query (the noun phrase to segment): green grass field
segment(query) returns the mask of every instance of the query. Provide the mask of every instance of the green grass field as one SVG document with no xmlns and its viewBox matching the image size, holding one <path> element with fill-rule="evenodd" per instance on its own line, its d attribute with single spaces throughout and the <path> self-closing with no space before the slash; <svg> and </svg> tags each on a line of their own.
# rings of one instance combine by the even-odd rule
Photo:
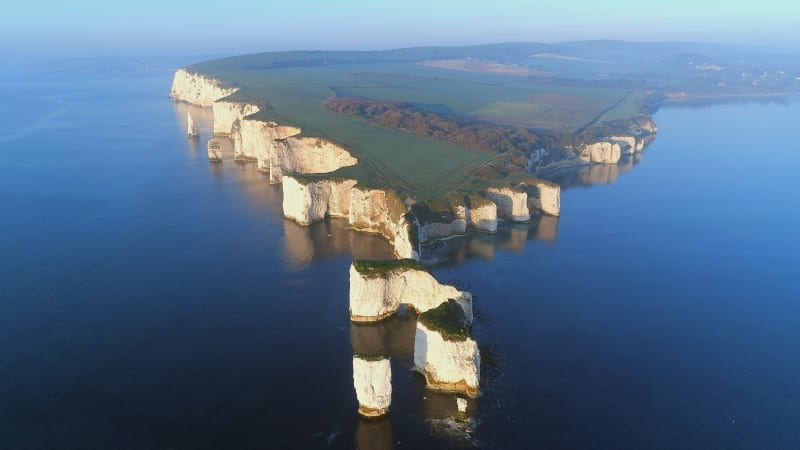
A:
<svg viewBox="0 0 800 450">
<path fill-rule="evenodd" d="M 361 162 L 358 166 L 341 169 L 336 175 L 356 178 L 364 184 L 378 187 L 391 186 L 410 196 L 425 199 L 441 196 L 461 185 L 469 178 L 471 170 L 495 155 L 372 125 L 364 120 L 348 115 L 325 112 L 320 105 L 333 94 L 412 103 L 419 108 L 460 117 L 528 127 L 570 129 L 578 128 L 624 96 L 625 91 L 617 88 L 605 89 L 552 85 L 507 75 L 466 73 L 422 66 L 415 63 L 391 63 L 339 64 L 303 67 L 264 68 L 257 64 L 233 58 L 195 65 L 193 69 L 237 85 L 241 88 L 232 98 L 250 101 L 269 101 L 270 108 L 262 114 L 265 118 L 302 127 L 304 134 L 323 137 L 339 143 L 353 152 Z"/>
</svg>

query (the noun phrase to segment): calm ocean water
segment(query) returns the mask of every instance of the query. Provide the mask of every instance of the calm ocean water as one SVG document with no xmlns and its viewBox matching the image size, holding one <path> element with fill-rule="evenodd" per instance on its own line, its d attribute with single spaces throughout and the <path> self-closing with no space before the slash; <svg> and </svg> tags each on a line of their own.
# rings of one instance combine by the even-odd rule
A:
<svg viewBox="0 0 800 450">
<path fill-rule="evenodd" d="M 479 318 L 473 330 L 483 355 L 482 396 L 469 404 L 474 431 L 469 440 L 447 420 L 456 410 L 453 396 L 426 393 L 420 377 L 411 372 L 414 320 L 412 314 L 373 326 L 351 326 L 348 316 L 348 267 L 353 257 L 387 257 L 391 250 L 380 238 L 348 231 L 336 222 L 302 228 L 282 219 L 280 186 L 269 186 L 253 165 L 207 163 L 205 149 L 210 123 L 202 122 L 204 137 L 195 145 L 185 139 L 185 107 L 167 99 L 172 72 L 15 76 L 0 83 L 0 448 L 56 448 L 175 449 L 218 448 L 441 448 L 475 445 L 486 448 L 643 449 L 800 449 L 800 233 L 799 156 L 795 132 L 800 102 L 731 104 L 701 108 L 664 109 L 655 116 L 661 132 L 629 172 L 567 177 L 569 185 L 611 182 L 563 191 L 561 220 L 501 230 L 497 235 L 452 239 L 436 252 L 454 261 L 437 265 L 434 273 L 441 281 L 458 283 L 474 293 Z M 359 420 L 352 382 L 352 351 L 377 348 L 392 355 L 393 381 L 392 415 L 381 421 Z"/>
</svg>

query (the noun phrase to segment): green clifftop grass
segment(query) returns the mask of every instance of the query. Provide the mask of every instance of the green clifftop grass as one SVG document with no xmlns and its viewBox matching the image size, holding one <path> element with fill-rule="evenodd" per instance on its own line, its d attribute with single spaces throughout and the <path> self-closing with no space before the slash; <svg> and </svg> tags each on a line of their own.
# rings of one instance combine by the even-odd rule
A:
<svg viewBox="0 0 800 450">
<path fill-rule="evenodd" d="M 413 259 L 399 259 L 395 260 L 357 260 L 353 261 L 353 265 L 358 272 L 368 278 L 380 278 L 396 272 L 410 270 L 427 271 L 424 265 Z"/>
<path fill-rule="evenodd" d="M 470 337 L 470 331 L 465 319 L 463 311 L 460 305 L 452 299 L 436 307 L 419 315 L 418 320 L 429 329 L 440 333 L 445 340 L 454 341 L 463 341 Z"/>
</svg>

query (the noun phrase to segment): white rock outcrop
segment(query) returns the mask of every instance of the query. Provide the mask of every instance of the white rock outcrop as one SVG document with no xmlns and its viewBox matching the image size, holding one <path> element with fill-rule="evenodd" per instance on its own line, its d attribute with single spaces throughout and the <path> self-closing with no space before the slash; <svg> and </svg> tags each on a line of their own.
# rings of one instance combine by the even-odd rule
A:
<svg viewBox="0 0 800 450">
<path fill-rule="evenodd" d="M 430 389 L 460 393 L 473 397 L 477 396 L 479 392 L 480 368 L 480 355 L 477 344 L 474 340 L 468 337 L 462 340 L 446 339 L 441 332 L 430 329 L 418 320 L 415 338 L 414 361 L 414 369 L 423 374 Z"/>
<path fill-rule="evenodd" d="M 180 69 L 175 72 L 171 89 L 170 96 L 173 100 L 184 101 L 196 105 L 206 107 L 211 107 L 214 102 L 235 92 L 237 88 L 224 86 L 217 80 L 202 74 L 189 72 L 185 69 Z"/>
<path fill-rule="evenodd" d="M 556 216 L 560 216 L 560 186 L 555 183 L 543 180 L 529 181 L 524 184 L 531 190 L 528 195 L 529 210 L 538 210 L 547 215 Z"/>
<path fill-rule="evenodd" d="M 234 124 L 242 120 L 246 117 L 259 111 L 259 107 L 253 104 L 228 101 L 224 100 L 213 101 L 212 106 L 214 121 L 214 126 L 213 133 L 216 135 L 224 135 L 228 136 L 232 134 Z"/>
<path fill-rule="evenodd" d="M 419 260 L 420 256 L 411 241 L 411 236 L 412 224 L 403 215 L 397 222 L 394 227 L 394 254 L 398 257 Z"/>
<path fill-rule="evenodd" d="M 641 147 L 641 140 L 636 138 L 635 136 L 625 135 L 614 135 L 607 138 L 612 142 L 620 145 L 622 155 L 631 155 L 638 151 L 641 151 L 643 147 Z"/>
<path fill-rule="evenodd" d="M 497 217 L 507 220 L 516 221 L 526 221 L 530 219 L 530 212 L 528 206 L 528 196 L 525 191 L 517 188 L 505 187 L 492 187 L 487 189 L 485 196 L 497 205 Z"/>
<path fill-rule="evenodd" d="M 421 243 L 466 233 L 468 226 L 479 231 L 495 232 L 498 224 L 497 216 L 498 206 L 488 198 L 475 194 L 469 194 L 454 193 L 434 201 L 417 203 L 411 208 L 416 217 L 416 222 L 418 229 L 418 238 Z"/>
<path fill-rule="evenodd" d="M 476 196 L 469 196 L 470 203 L 466 213 L 466 218 L 468 225 L 479 231 L 490 232 L 495 232 L 498 226 L 497 205 L 488 199 Z"/>
<path fill-rule="evenodd" d="M 350 199 L 348 220 L 351 226 L 359 230 L 381 234 L 393 244 L 395 253 L 400 258 L 416 258 L 410 242 L 410 227 L 405 216 L 406 208 L 402 201 L 393 190 L 373 189 L 356 186 L 350 192 Z"/>
<path fill-rule="evenodd" d="M 220 142 L 216 139 L 211 139 L 207 145 L 208 155 L 209 161 L 216 162 L 222 161 L 222 152 Z"/>
<path fill-rule="evenodd" d="M 346 218 L 351 227 L 358 230 L 381 234 L 394 246 L 394 252 L 397 257 L 418 259 L 418 255 L 411 242 L 411 225 L 405 217 L 405 207 L 397 195 L 390 190 L 360 188 L 354 180 L 330 178 L 306 178 L 284 174 L 282 178 L 283 188 L 283 206 L 284 216 L 302 225 L 307 225 L 315 221 L 324 219 L 326 215 Z"/>
<path fill-rule="evenodd" d="M 257 160 L 259 170 L 269 172 L 273 153 L 275 153 L 276 141 L 300 134 L 301 128 L 278 124 L 274 122 L 243 118 L 242 120 L 233 123 L 231 133 L 234 143 L 234 150 L 235 158 L 241 160 Z M 281 177 L 277 175 L 269 177 L 272 183 L 281 183 Z"/>
<path fill-rule="evenodd" d="M 350 192 L 356 184 L 356 180 L 342 179 L 306 179 L 289 176 L 283 176 L 283 206 L 284 216 L 302 225 L 307 225 L 313 222 L 324 219 L 326 215 L 332 217 L 349 217 Z"/>
<path fill-rule="evenodd" d="M 256 161 L 260 170 L 267 172 L 271 183 L 281 183 L 284 175 L 301 174 L 319 174 L 332 172 L 343 167 L 355 165 L 359 161 L 344 148 L 325 139 L 299 136 L 301 129 L 296 127 L 283 125 L 272 122 L 244 118 L 233 122 L 231 134 L 234 142 L 235 159 Z"/>
<path fill-rule="evenodd" d="M 357 164 L 358 160 L 343 148 L 325 139 L 309 137 L 292 136 L 284 139 L 275 140 L 273 150 L 269 160 L 269 167 L 270 179 L 276 181 L 281 180 L 284 174 L 319 174 L 332 172 L 341 168 Z"/>
<path fill-rule="evenodd" d="M 447 216 L 453 220 L 447 222 L 431 221 L 418 224 L 418 237 L 421 243 L 437 239 L 466 233 L 468 210 L 464 204 L 452 204 Z"/>
<path fill-rule="evenodd" d="M 382 416 L 388 412 L 391 402 L 392 387 L 391 382 L 392 378 L 390 360 L 384 357 L 364 357 L 356 354 L 353 358 L 353 378 L 356 394 L 359 404 L 359 414 L 368 417 Z"/>
<path fill-rule="evenodd" d="M 580 159 L 586 162 L 601 163 L 616 163 L 620 160 L 622 152 L 620 145 L 615 142 L 609 142 L 602 141 L 593 143 L 580 145 Z"/>
<path fill-rule="evenodd" d="M 194 121 L 192 117 L 190 112 L 187 111 L 187 134 L 189 138 L 194 138 L 199 137 L 199 130 L 198 126 Z"/>
<path fill-rule="evenodd" d="M 470 293 L 461 291 L 451 286 L 440 284 L 428 271 L 407 267 L 410 263 L 406 260 L 398 261 L 381 261 L 381 269 L 359 271 L 358 264 L 370 264 L 366 261 L 355 261 L 350 268 L 350 312 L 351 320 L 368 322 L 381 320 L 394 314 L 401 304 L 406 304 L 421 313 L 437 307 L 451 299 L 456 301 L 462 309 L 467 322 L 472 322 L 472 298 Z"/>
</svg>

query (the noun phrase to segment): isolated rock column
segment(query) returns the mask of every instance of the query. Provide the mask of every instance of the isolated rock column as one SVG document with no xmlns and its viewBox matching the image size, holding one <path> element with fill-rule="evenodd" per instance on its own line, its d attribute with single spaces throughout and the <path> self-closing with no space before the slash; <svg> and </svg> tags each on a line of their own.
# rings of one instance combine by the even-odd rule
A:
<svg viewBox="0 0 800 450">
<path fill-rule="evenodd" d="M 391 402 L 392 387 L 391 382 L 391 368 L 389 358 L 381 356 L 373 356 L 353 355 L 353 374 L 354 386 L 359 404 L 359 414 L 368 417 L 382 416 L 388 412 Z"/>
</svg>

